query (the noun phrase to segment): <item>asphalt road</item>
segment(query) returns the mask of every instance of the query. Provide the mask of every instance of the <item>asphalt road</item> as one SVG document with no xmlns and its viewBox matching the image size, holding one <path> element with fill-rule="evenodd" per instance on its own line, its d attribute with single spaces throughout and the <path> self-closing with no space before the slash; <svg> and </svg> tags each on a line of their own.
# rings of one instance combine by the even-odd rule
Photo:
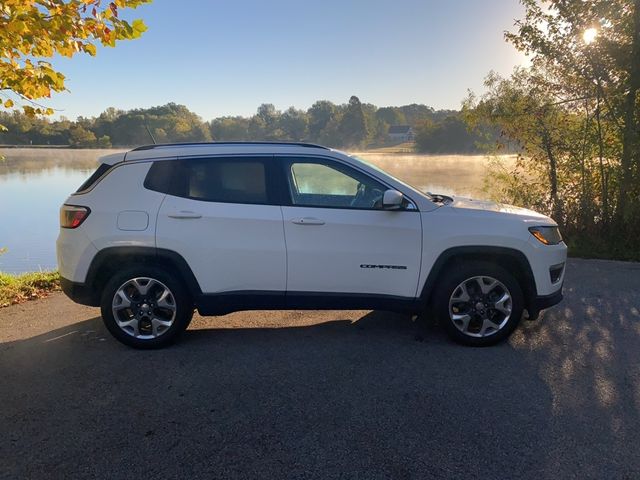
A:
<svg viewBox="0 0 640 480">
<path fill-rule="evenodd" d="M 379 312 L 251 312 L 204 319 L 197 317 L 179 345 L 161 351 L 136 351 L 118 344 L 103 328 L 97 309 L 76 306 L 61 295 L 0 310 L 0 478 L 360 478 L 483 478 L 563 478 L 640 478 L 640 264 L 573 260 L 568 265 L 564 302 L 535 322 L 524 322 L 507 343 L 484 349 L 465 348 L 449 342 L 440 328 L 414 323 L 405 316 Z"/>
</svg>

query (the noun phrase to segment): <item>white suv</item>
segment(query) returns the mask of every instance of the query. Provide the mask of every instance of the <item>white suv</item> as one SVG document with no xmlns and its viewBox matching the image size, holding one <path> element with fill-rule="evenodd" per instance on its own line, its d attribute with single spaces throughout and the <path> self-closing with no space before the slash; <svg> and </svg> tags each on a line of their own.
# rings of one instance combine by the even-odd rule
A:
<svg viewBox="0 0 640 480">
<path fill-rule="evenodd" d="M 553 220 L 534 211 L 488 202 L 423 193 L 371 165 L 345 153 L 310 144 L 228 142 L 147 146 L 101 158 L 99 169 L 62 205 L 57 251 L 63 291 L 76 302 L 101 307 L 104 324 L 117 339 L 132 347 L 160 347 L 173 341 L 189 325 L 195 307 L 202 315 L 218 315 L 240 310 L 265 309 L 374 309 L 433 314 L 456 341 L 475 346 L 491 345 L 509 336 L 526 310 L 529 318 L 561 300 L 567 249 Z"/>
</svg>

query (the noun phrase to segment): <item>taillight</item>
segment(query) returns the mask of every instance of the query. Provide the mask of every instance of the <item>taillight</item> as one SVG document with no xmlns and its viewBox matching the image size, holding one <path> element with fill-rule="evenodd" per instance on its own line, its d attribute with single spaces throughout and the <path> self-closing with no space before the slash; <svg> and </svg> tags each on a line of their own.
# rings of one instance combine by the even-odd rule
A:
<svg viewBox="0 0 640 480">
<path fill-rule="evenodd" d="M 90 214 L 90 209 L 86 207 L 69 205 L 63 205 L 60 210 L 60 226 L 63 228 L 68 228 L 72 229 L 76 228 L 81 225 L 84 221 Z"/>
</svg>

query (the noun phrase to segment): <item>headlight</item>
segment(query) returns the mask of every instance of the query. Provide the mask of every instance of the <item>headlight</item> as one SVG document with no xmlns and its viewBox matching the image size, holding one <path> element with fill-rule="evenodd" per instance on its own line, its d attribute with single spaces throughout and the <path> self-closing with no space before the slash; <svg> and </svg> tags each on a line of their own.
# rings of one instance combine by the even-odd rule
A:
<svg viewBox="0 0 640 480">
<path fill-rule="evenodd" d="M 562 237 L 559 230 L 557 226 L 539 226 L 535 227 L 530 227 L 529 230 L 534 237 L 542 243 L 546 245 L 554 245 L 558 244 L 562 241 Z"/>
</svg>

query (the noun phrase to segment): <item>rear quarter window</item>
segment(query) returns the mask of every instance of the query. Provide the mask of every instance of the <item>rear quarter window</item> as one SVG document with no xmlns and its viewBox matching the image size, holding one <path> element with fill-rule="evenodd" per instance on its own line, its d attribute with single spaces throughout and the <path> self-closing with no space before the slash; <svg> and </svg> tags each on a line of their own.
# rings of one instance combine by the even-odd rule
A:
<svg viewBox="0 0 640 480">
<path fill-rule="evenodd" d="M 98 181 L 112 166 L 108 164 L 102 163 L 98 167 L 85 181 L 76 191 L 75 193 L 81 193 L 88 190 L 94 186 Z"/>
<path fill-rule="evenodd" d="M 144 181 L 144 188 L 166 194 L 178 194 L 183 188 L 176 184 L 182 180 L 178 177 L 179 171 L 175 168 L 177 161 L 155 161 L 152 165 Z"/>
</svg>

